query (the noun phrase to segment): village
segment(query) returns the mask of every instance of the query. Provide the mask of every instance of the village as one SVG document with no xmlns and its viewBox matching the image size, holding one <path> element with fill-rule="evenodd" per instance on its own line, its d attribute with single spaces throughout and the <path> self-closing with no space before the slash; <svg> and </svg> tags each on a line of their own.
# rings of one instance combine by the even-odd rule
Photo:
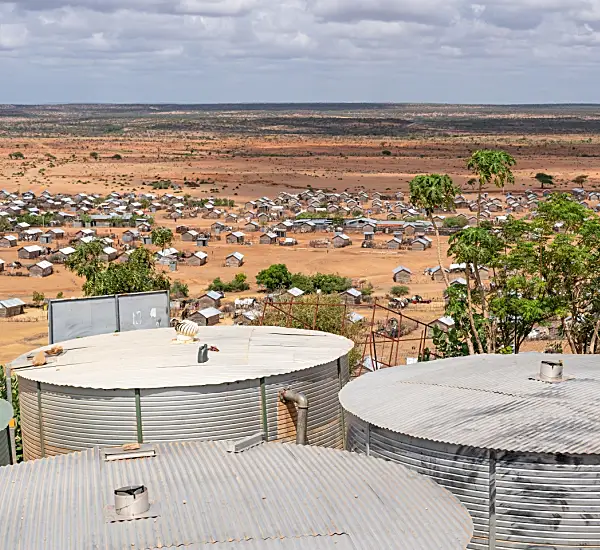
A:
<svg viewBox="0 0 600 550">
<path fill-rule="evenodd" d="M 102 262 L 126 262 L 138 246 L 151 248 L 158 268 L 190 289 L 187 296 L 172 296 L 172 316 L 192 319 L 201 325 L 254 323 L 260 316 L 263 301 L 272 297 L 252 281 L 261 270 L 280 262 L 303 273 L 335 273 L 348 278 L 349 286 L 342 294 L 343 301 L 354 308 L 350 313 L 353 322 L 366 321 L 362 308 L 377 300 L 393 309 L 409 308 L 417 320 L 448 330 L 454 321 L 444 315 L 444 269 L 452 285 L 464 284 L 465 266 L 446 258 L 448 236 L 475 222 L 478 208 L 482 219 L 498 226 L 510 216 L 525 217 L 535 215 L 537 203 L 547 191 L 482 195 L 481 205 L 472 193 L 457 196 L 454 211 L 436 211 L 429 221 L 400 191 L 390 194 L 366 191 L 333 193 L 310 188 L 297 193 L 281 192 L 274 197 L 259 197 L 237 204 L 230 200 L 209 197 L 198 200 L 187 194 L 149 192 L 145 193 L 73 194 L 27 191 L 20 194 L 0 190 L 0 219 L 4 230 L 0 235 L 0 281 L 6 281 L 0 301 L 0 319 L 23 315 L 26 305 L 50 299 L 82 296 L 80 280 L 63 266 L 81 243 L 102 242 Z M 250 284 L 248 289 L 230 294 L 208 289 L 213 278 L 232 279 L 236 273 L 244 273 Z M 153 244 L 152 231 L 158 227 L 169 228 L 174 238 L 163 249 Z M 575 188 L 570 191 L 581 203 L 597 206 L 600 193 Z M 436 230 L 440 236 L 443 266 L 437 260 Z M 304 292 L 292 287 L 285 296 L 297 300 Z M 399 285 L 407 288 L 399 295 L 392 290 Z M 36 327 L 46 321 L 38 314 Z M 482 277 L 487 281 L 488 271 L 482 268 Z"/>
</svg>

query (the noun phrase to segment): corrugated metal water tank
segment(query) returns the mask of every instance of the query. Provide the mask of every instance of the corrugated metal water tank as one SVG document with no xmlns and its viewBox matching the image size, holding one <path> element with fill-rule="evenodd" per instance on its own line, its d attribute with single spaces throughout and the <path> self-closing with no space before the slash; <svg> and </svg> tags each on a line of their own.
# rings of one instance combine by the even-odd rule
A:
<svg viewBox="0 0 600 550">
<path fill-rule="evenodd" d="M 280 389 L 289 388 L 305 393 L 309 400 L 308 423 L 308 444 L 340 448 L 344 445 L 343 415 L 337 397 L 339 390 L 348 381 L 348 355 L 354 344 L 344 337 L 321 332 L 271 327 L 201 327 L 198 342 L 190 344 L 179 343 L 172 328 L 99 335 L 63 342 L 64 353 L 41 367 L 31 367 L 31 358 L 38 350 L 17 359 L 12 365 L 19 379 L 24 455 L 26 460 L 90 448 L 95 445 L 118 445 L 130 442 L 158 443 L 179 440 L 221 440 L 251 436 L 262 430 L 269 440 L 293 441 L 296 436 L 296 410 L 294 405 L 282 403 L 277 396 Z M 201 343 L 213 346 L 219 351 L 209 351 L 209 362 L 198 364 L 198 350 Z"/>
<path fill-rule="evenodd" d="M 347 385 L 340 393 L 340 401 L 347 415 L 347 449 L 398 462 L 432 478 L 455 494 L 469 510 L 474 522 L 474 534 L 469 549 L 530 550 L 534 549 L 581 550 L 600 547 L 600 371 L 596 356 L 555 355 L 524 353 L 517 355 L 482 355 L 449 359 L 387 369 L 365 375 Z M 549 382 L 540 377 L 541 362 L 564 362 L 563 376 Z"/>
</svg>

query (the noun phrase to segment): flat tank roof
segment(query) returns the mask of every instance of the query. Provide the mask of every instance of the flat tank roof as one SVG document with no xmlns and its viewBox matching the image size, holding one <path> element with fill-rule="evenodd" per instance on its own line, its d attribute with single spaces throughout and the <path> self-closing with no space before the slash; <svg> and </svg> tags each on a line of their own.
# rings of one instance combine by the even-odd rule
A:
<svg viewBox="0 0 600 550">
<path fill-rule="evenodd" d="M 103 389 L 155 388 L 214 385 L 290 373 L 325 364 L 344 356 L 353 348 L 353 342 L 347 338 L 323 332 L 274 327 L 261 327 L 228 326 L 224 327 L 201 327 L 197 342 L 187 344 L 175 342 L 176 334 L 174 328 L 154 329 L 99 335 L 60 342 L 65 352 L 57 357 L 49 357 L 46 366 L 32 367 L 32 359 L 38 351 L 52 347 L 46 345 L 18 358 L 10 364 L 19 376 L 33 381 L 56 385 Z M 209 361 L 200 365 L 197 360 L 199 346 L 203 344 L 216 347 L 219 351 L 209 351 Z"/>
<path fill-rule="evenodd" d="M 560 454 L 600 454 L 600 358 L 592 355 L 553 355 L 537 353 L 523 353 L 516 355 L 478 355 L 440 360 L 386 369 L 367 374 L 346 385 L 339 394 L 341 403 L 345 410 L 367 423 L 412 437 L 465 446 L 512 451 Z M 564 382 L 548 383 L 537 380 L 541 360 L 564 360 Z"/>
</svg>

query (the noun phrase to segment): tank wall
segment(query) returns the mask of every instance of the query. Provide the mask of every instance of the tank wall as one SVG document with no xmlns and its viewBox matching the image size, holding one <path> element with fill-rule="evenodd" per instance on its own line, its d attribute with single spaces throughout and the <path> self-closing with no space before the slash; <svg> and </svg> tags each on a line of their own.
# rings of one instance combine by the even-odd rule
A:
<svg viewBox="0 0 600 550">
<path fill-rule="evenodd" d="M 167 389 L 140 390 L 143 442 L 154 443 L 181 440 L 202 440 L 238 438 L 254 435 L 262 430 L 262 422 L 260 392 L 260 386 L 256 380 L 252 380 L 218 386 L 194 387 Z"/>
<path fill-rule="evenodd" d="M 508 541 L 502 548 L 519 550 L 535 547 L 552 548 L 556 550 L 573 550 L 600 546 L 600 456 L 565 456 L 504 453 L 498 456 L 496 470 L 496 487 L 497 539 Z"/>
<path fill-rule="evenodd" d="M 98 390 L 83 388 L 74 388 L 41 384 L 41 394 L 43 433 L 45 456 L 50 456 L 72 451 L 82 450 L 98 445 L 105 446 L 137 442 L 137 431 L 135 397 L 134 390 Z"/>
<path fill-rule="evenodd" d="M 344 382 L 342 373 L 347 367 L 347 357 L 332 362 L 295 373 L 219 385 L 161 389 L 99 390 L 41 384 L 38 396 L 38 384 L 23 378 L 19 379 L 25 460 L 86 449 L 95 446 L 114 446 L 138 441 L 138 429 L 141 425 L 142 442 L 154 443 L 178 440 L 205 440 L 238 439 L 263 431 L 263 415 L 267 418 L 268 440 L 296 440 L 295 406 L 280 403 L 277 392 L 287 387 L 306 393 L 309 399 L 308 428 L 308 444 L 340 448 L 344 446 L 342 412 L 337 395 Z M 137 408 L 139 402 L 139 425 Z M 40 421 L 40 403 L 42 416 Z"/>
<path fill-rule="evenodd" d="M 29 460 L 41 457 L 42 455 L 39 425 L 39 414 L 37 392 L 37 384 L 24 378 L 18 377 L 19 393 L 19 398 L 24 460 Z"/>
<path fill-rule="evenodd" d="M 400 463 L 414 471 L 432 478 L 438 483 L 452 492 L 467 508 L 473 520 L 474 526 L 474 537 L 469 548 L 479 550 L 488 549 L 489 511 L 489 461 L 486 453 L 470 448 L 465 448 L 408 437 L 370 425 L 348 414 L 348 450 L 363 452 L 372 456 Z"/>
<path fill-rule="evenodd" d="M 600 456 L 574 456 L 499 452 L 495 454 L 485 450 L 446 444 L 409 437 L 370 425 L 346 412 L 347 430 L 347 449 L 400 463 L 423 475 L 427 475 L 454 494 L 467 508 L 473 519 L 475 530 L 469 548 L 473 550 L 530 550 L 534 548 L 551 548 L 555 550 L 583 550 L 600 547 Z M 494 509 L 495 543 L 490 546 L 490 510 Z M 490 508 L 490 493 L 496 495 Z"/>
<path fill-rule="evenodd" d="M 295 409 L 294 405 L 281 403 L 278 396 L 279 391 L 284 388 L 288 388 L 304 393 L 309 399 L 308 422 L 308 444 L 338 448 L 342 448 L 344 444 L 342 414 L 342 410 L 337 396 L 343 383 L 338 370 L 338 361 L 334 361 L 329 363 L 299 372 L 271 377 L 265 379 L 265 388 L 267 408 L 268 440 L 294 441 L 296 437 L 296 428 Z M 339 359 L 339 368 L 342 369 L 342 360 Z"/>
</svg>

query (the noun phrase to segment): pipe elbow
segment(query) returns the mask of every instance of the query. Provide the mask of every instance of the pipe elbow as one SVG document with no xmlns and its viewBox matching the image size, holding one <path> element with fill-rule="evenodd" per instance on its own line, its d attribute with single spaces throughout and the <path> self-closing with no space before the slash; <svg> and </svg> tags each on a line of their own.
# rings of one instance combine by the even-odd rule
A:
<svg viewBox="0 0 600 550">
<path fill-rule="evenodd" d="M 280 400 L 284 402 L 292 402 L 296 404 L 297 408 L 302 409 L 307 409 L 309 405 L 308 397 L 303 393 L 288 389 L 284 389 L 279 392 Z"/>
</svg>

